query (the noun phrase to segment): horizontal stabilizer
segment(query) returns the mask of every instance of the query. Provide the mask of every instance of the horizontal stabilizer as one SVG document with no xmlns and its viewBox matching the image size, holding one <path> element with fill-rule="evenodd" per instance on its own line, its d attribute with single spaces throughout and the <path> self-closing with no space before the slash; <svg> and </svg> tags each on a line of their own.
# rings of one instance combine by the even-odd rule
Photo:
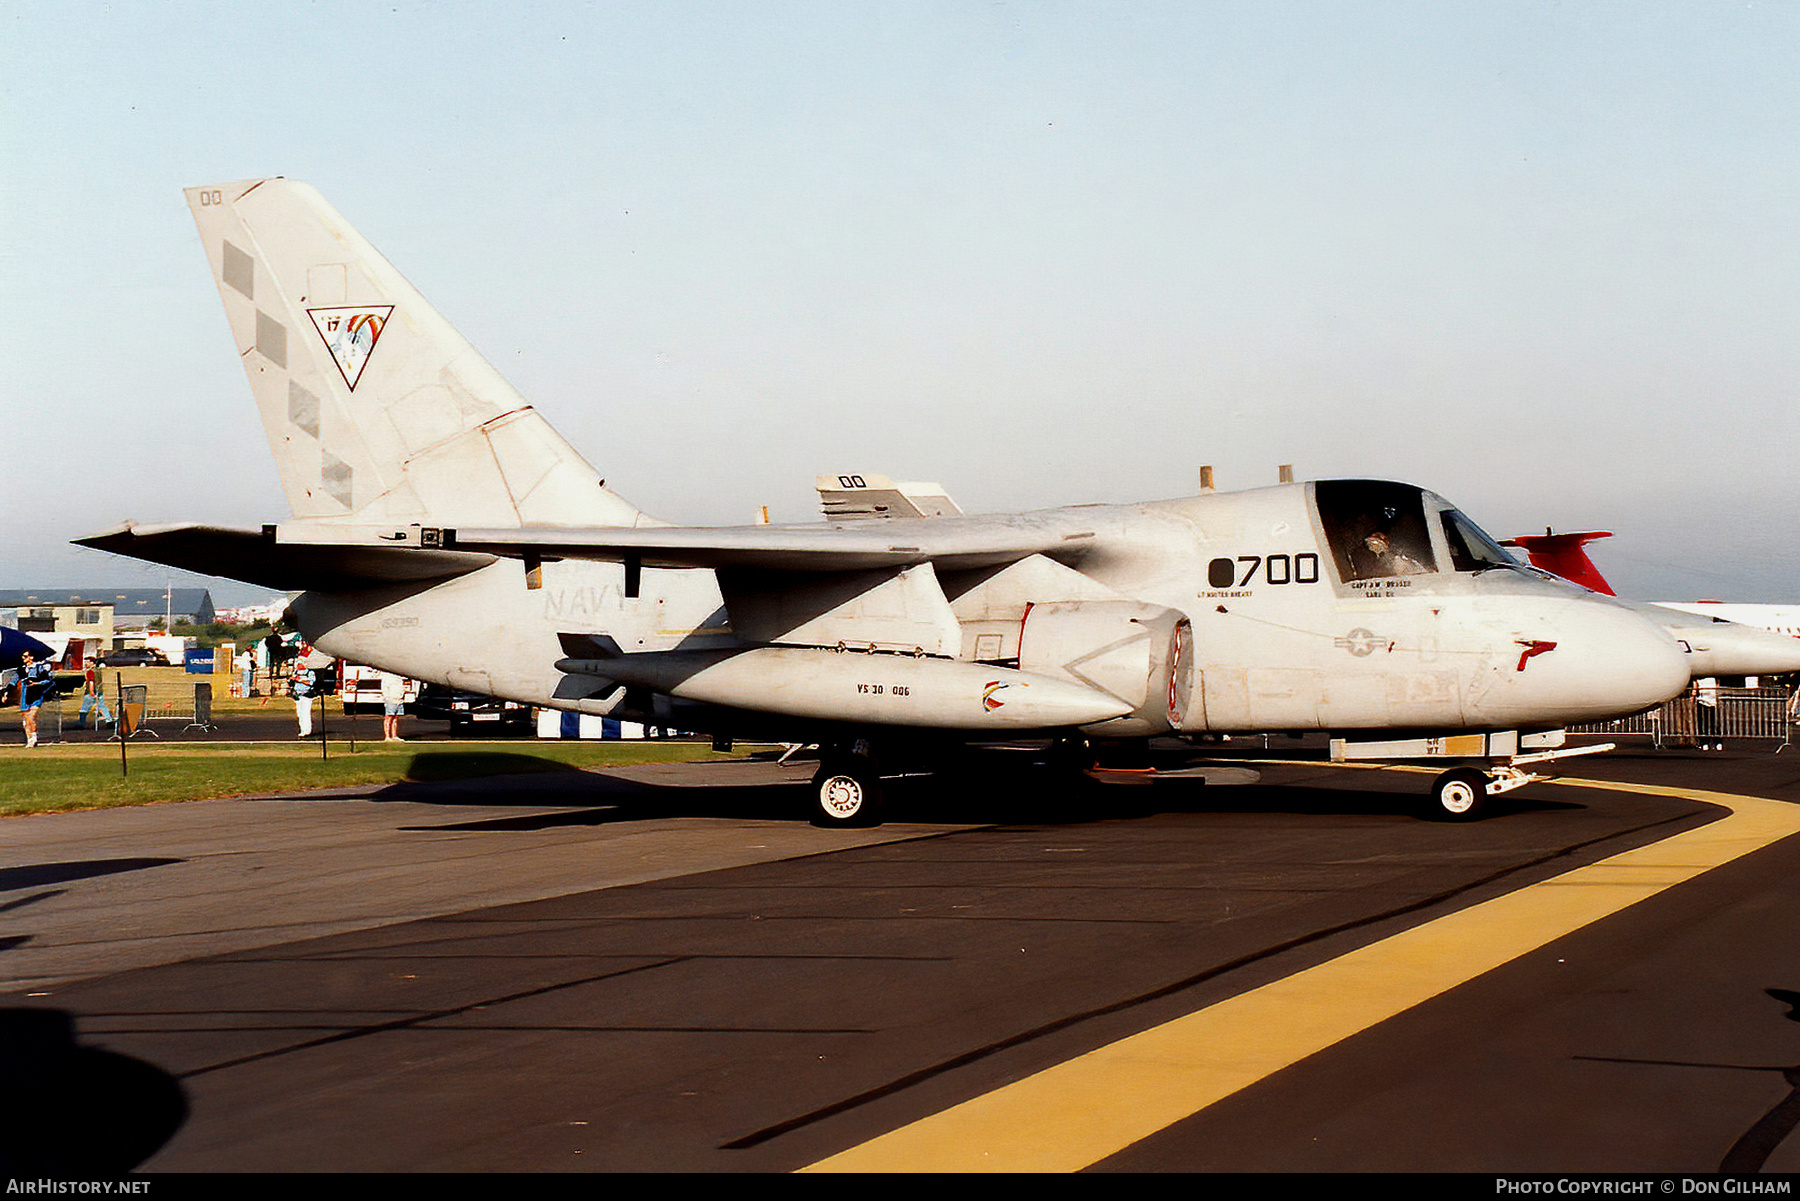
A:
<svg viewBox="0 0 1800 1201">
<path fill-rule="evenodd" d="M 870 474 L 818 475 L 815 482 L 824 516 L 831 521 L 874 518 L 914 518 L 962 515 L 962 511 L 939 484 L 921 482 L 897 483 L 882 475 Z"/>
<path fill-rule="evenodd" d="M 362 545 L 278 543 L 264 532 L 189 524 L 169 525 L 137 525 L 128 522 L 112 530 L 75 540 L 76 544 L 200 573 L 239 580 L 282 591 L 339 590 L 444 579 L 472 572 L 495 561 L 492 556 L 480 553 Z"/>
</svg>

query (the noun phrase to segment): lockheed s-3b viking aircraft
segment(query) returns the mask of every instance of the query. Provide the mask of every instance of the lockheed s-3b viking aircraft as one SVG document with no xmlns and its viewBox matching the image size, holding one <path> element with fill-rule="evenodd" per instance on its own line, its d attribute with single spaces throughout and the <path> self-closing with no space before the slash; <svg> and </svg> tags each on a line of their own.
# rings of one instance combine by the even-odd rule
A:
<svg viewBox="0 0 1800 1201">
<path fill-rule="evenodd" d="M 1369 480 L 1333 480 L 1123 505 L 1088 505 L 1019 514 L 789 526 L 671 527 L 632 507 L 311 187 L 274 178 L 194 188 L 186 192 L 292 508 L 292 519 L 257 529 L 127 524 L 82 543 L 156 562 L 299 592 L 290 619 L 324 652 L 418 678 L 538 705 L 740 737 L 819 743 L 815 820 L 832 825 L 874 820 L 883 767 L 929 739 L 971 742 L 1056 738 L 1075 744 L 1209 733 L 1329 731 L 1338 757 L 1431 757 L 1468 763 L 1442 774 L 1432 792 L 1443 814 L 1472 816 L 1487 797 L 1533 779 L 1523 766 L 1559 753 L 1561 725 L 1639 712 L 1681 692 L 1690 675 L 1669 635 L 1613 601 L 1519 566 L 1448 502 L 1413 485 Z"/>
</svg>

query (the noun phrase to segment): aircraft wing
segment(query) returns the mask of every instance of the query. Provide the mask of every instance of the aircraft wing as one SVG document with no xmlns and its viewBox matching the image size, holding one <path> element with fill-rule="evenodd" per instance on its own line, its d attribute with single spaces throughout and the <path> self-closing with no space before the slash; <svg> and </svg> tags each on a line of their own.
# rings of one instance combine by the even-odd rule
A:
<svg viewBox="0 0 1800 1201">
<path fill-rule="evenodd" d="M 942 519 L 898 528 L 885 522 L 847 529 L 817 526 L 465 529 L 443 531 L 443 546 L 461 551 L 520 558 L 566 558 L 632 562 L 651 567 L 690 567 L 826 573 L 905 568 L 931 562 L 940 571 L 1004 565 L 1038 554 L 1054 556 L 1082 551 L 1095 539 L 1092 531 L 1070 531 L 1065 527 L 995 518 L 968 520 Z"/>
<path fill-rule="evenodd" d="M 494 561 L 493 556 L 465 551 L 421 550 L 379 545 L 280 543 L 268 532 L 189 524 L 139 525 L 128 522 L 111 530 L 73 541 L 77 544 L 205 574 L 228 577 L 282 591 L 357 589 L 386 584 L 420 582 L 466 574 Z"/>
</svg>

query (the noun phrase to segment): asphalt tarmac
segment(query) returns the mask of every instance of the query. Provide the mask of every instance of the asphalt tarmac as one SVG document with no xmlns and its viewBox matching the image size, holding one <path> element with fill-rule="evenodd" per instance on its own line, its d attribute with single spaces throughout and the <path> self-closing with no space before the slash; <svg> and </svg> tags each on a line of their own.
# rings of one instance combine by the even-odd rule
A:
<svg viewBox="0 0 1800 1201">
<path fill-rule="evenodd" d="M 0 828 L 0 1048 L 14 1065 L 6 1093 L 32 1100 L 0 1125 L 2 1167 L 15 1174 L 167 1172 L 1002 1170 L 1599 1173 L 1793 1172 L 1800 1164 L 1800 948 L 1792 918 L 1800 864 L 1800 757 L 1759 751 L 1628 753 L 1569 762 L 1569 782 L 1526 788 L 1481 823 L 1443 824 L 1415 816 L 1428 775 L 1324 765 L 1265 765 L 1262 784 L 1227 788 L 1189 780 L 1083 789 L 1010 761 L 981 776 L 896 782 L 887 826 L 848 833 L 805 824 L 804 765 L 688 765 L 8 819 Z"/>
</svg>

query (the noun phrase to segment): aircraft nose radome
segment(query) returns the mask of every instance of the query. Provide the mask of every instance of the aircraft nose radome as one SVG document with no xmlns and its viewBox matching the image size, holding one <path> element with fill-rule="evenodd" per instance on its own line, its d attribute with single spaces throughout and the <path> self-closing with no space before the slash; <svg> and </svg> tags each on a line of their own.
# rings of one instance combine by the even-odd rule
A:
<svg viewBox="0 0 1800 1201">
<path fill-rule="evenodd" d="M 1689 665 L 1680 645 L 1660 626 L 1623 608 L 1596 604 L 1581 606 L 1584 611 L 1577 622 L 1588 645 L 1583 656 L 1593 670 L 1590 720 L 1629 715 L 1658 705 L 1684 692 L 1690 681 Z"/>
<path fill-rule="evenodd" d="M 1464 716 L 1493 724 L 1563 724 L 1607 720 L 1652 708 L 1684 691 L 1690 680 L 1687 658 L 1673 638 L 1657 624 L 1622 607 L 1597 597 L 1541 608 L 1515 608 L 1513 621 L 1505 626 L 1508 643 L 1494 661 L 1490 687 L 1469 699 Z"/>
</svg>

